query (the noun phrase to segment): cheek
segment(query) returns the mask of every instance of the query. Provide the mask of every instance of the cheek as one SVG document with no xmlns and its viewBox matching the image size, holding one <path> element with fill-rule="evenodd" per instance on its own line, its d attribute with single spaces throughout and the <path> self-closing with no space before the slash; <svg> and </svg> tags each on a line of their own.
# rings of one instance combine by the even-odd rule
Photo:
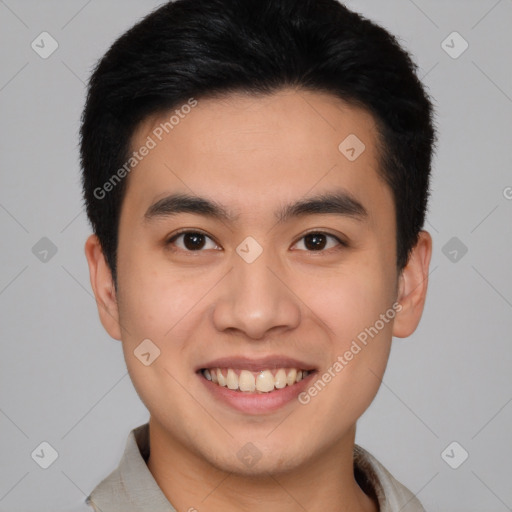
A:
<svg viewBox="0 0 512 512">
<path fill-rule="evenodd" d="M 383 268 L 384 264 L 375 261 L 369 266 L 361 258 L 360 263 L 335 274 L 323 283 L 323 287 L 304 286 L 302 293 L 307 294 L 304 301 L 329 328 L 330 343 L 325 363 L 336 376 L 328 386 L 329 390 L 325 394 L 326 415 L 331 407 L 344 406 L 355 415 L 362 413 L 369 404 L 377 391 L 387 363 L 391 344 L 393 319 L 396 313 L 392 306 L 394 302 L 394 277 Z"/>
<path fill-rule="evenodd" d="M 219 276 L 211 276 L 200 279 L 201 283 L 190 277 L 156 266 L 148 261 L 146 265 L 143 257 L 137 257 L 134 251 L 132 260 L 125 260 L 124 266 L 119 273 L 119 317 L 124 328 L 123 335 L 123 348 L 126 364 L 135 385 L 145 403 L 155 394 L 155 390 L 165 388 L 167 396 L 175 396 L 180 389 L 169 375 L 169 372 L 182 383 L 190 378 L 189 372 L 194 354 L 188 348 L 191 335 L 197 331 L 208 316 L 208 302 L 204 300 L 205 291 L 213 287 Z M 149 353 L 153 351 L 158 356 L 149 366 L 145 366 L 136 356 L 141 353 L 142 342 L 149 346 Z"/>
<path fill-rule="evenodd" d="M 190 377 L 189 373 L 191 365 L 186 349 L 187 334 L 195 327 L 193 321 L 196 314 L 204 314 L 197 305 L 204 290 L 190 286 L 190 280 L 181 280 L 163 276 L 152 267 L 143 265 L 140 259 L 137 264 L 125 265 L 119 287 L 120 304 L 119 309 L 120 320 L 125 328 L 122 344 L 125 361 L 130 377 L 139 396 L 148 409 L 154 413 L 166 415 L 166 411 L 186 409 L 187 399 L 182 387 Z M 162 404 L 166 404 L 166 410 L 162 409 Z M 144 353 L 149 353 L 149 357 L 144 357 Z"/>
<path fill-rule="evenodd" d="M 394 299 L 394 290 L 395 284 L 390 275 L 389 269 L 385 271 L 377 261 L 369 265 L 359 263 L 341 268 L 322 277 L 317 276 L 313 279 L 303 278 L 297 280 L 293 288 L 296 293 L 315 314 L 320 319 L 331 328 L 331 336 L 335 335 L 337 340 L 342 343 L 355 336 L 366 327 L 375 323 L 383 313 L 392 306 Z"/>
<path fill-rule="evenodd" d="M 146 338 L 163 341 L 172 335 L 173 329 L 200 298 L 201 290 L 191 286 L 190 279 L 181 279 L 179 275 L 169 273 L 168 269 L 155 266 L 153 259 L 143 251 L 134 250 L 119 266 L 119 314 L 127 333 L 125 333 L 126 340 L 131 343 L 137 340 Z"/>
</svg>

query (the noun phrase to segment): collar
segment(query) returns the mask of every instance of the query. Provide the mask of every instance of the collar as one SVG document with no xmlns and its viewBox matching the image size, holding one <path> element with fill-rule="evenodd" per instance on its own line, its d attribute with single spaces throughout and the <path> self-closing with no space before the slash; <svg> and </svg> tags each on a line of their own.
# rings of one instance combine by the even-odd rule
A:
<svg viewBox="0 0 512 512">
<path fill-rule="evenodd" d="M 177 512 L 165 496 L 146 465 L 150 453 L 149 438 L 149 422 L 132 429 L 128 437 L 124 452 L 118 467 L 97 485 L 86 499 L 86 504 L 93 507 L 96 512 L 145 512 L 149 510 L 153 512 Z M 414 495 L 391 475 L 379 461 L 364 449 L 356 444 L 354 448 L 354 471 L 356 480 L 365 493 L 375 498 L 379 505 L 379 512 L 426 512 Z"/>
</svg>

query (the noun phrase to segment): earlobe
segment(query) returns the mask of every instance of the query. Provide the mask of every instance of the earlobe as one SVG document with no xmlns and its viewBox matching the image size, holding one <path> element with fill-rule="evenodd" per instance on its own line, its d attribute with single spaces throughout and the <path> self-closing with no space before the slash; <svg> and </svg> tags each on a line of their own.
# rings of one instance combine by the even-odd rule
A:
<svg viewBox="0 0 512 512">
<path fill-rule="evenodd" d="M 121 340 L 121 331 L 119 321 L 119 315 L 117 299 L 113 282 L 112 274 L 104 256 L 102 248 L 97 235 L 90 235 L 86 241 L 84 249 L 89 268 L 90 280 L 96 301 L 101 322 L 105 329 L 112 338 Z"/>
<path fill-rule="evenodd" d="M 432 239 L 430 234 L 425 230 L 420 231 L 418 241 L 412 251 L 407 264 L 404 268 L 399 278 L 398 294 L 397 301 L 401 304 L 402 308 L 395 318 L 393 326 L 393 336 L 403 338 L 409 336 L 414 332 L 418 325 L 422 315 L 424 307 L 428 285 L 428 278 L 430 261 L 432 253 Z"/>
</svg>

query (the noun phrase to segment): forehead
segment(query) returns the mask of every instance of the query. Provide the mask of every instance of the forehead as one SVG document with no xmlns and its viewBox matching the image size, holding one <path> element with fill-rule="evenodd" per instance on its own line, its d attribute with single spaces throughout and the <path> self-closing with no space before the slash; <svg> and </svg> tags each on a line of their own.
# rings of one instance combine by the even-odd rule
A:
<svg viewBox="0 0 512 512">
<path fill-rule="evenodd" d="M 152 147 L 129 175 L 125 200 L 132 206 L 141 210 L 155 200 L 176 191 L 208 197 L 214 196 L 216 201 L 230 206 L 234 215 L 245 211 L 248 215 L 272 201 L 279 203 L 315 192 L 321 193 L 340 186 L 365 202 L 385 201 L 390 199 L 389 191 L 378 173 L 377 131 L 373 116 L 363 109 L 352 106 L 329 94 L 300 90 L 284 90 L 264 96 L 240 93 L 205 99 L 198 98 L 195 103 L 185 102 L 172 110 L 148 118 L 139 125 L 132 139 L 131 150 L 136 151 L 146 145 Z"/>
</svg>

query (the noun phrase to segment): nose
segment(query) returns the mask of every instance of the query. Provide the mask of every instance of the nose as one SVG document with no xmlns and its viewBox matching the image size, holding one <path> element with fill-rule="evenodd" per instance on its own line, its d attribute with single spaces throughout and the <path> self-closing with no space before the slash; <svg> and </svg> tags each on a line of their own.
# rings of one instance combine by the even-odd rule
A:
<svg viewBox="0 0 512 512">
<path fill-rule="evenodd" d="M 271 330 L 280 331 L 292 330 L 299 325 L 301 317 L 300 301 L 294 294 L 283 275 L 282 270 L 276 261 L 271 261 L 269 251 L 265 250 L 253 263 L 248 263 L 235 253 L 233 257 L 233 268 L 222 282 L 222 287 L 213 312 L 213 322 L 219 331 L 241 332 L 247 337 L 258 340 L 266 337 Z"/>
</svg>

